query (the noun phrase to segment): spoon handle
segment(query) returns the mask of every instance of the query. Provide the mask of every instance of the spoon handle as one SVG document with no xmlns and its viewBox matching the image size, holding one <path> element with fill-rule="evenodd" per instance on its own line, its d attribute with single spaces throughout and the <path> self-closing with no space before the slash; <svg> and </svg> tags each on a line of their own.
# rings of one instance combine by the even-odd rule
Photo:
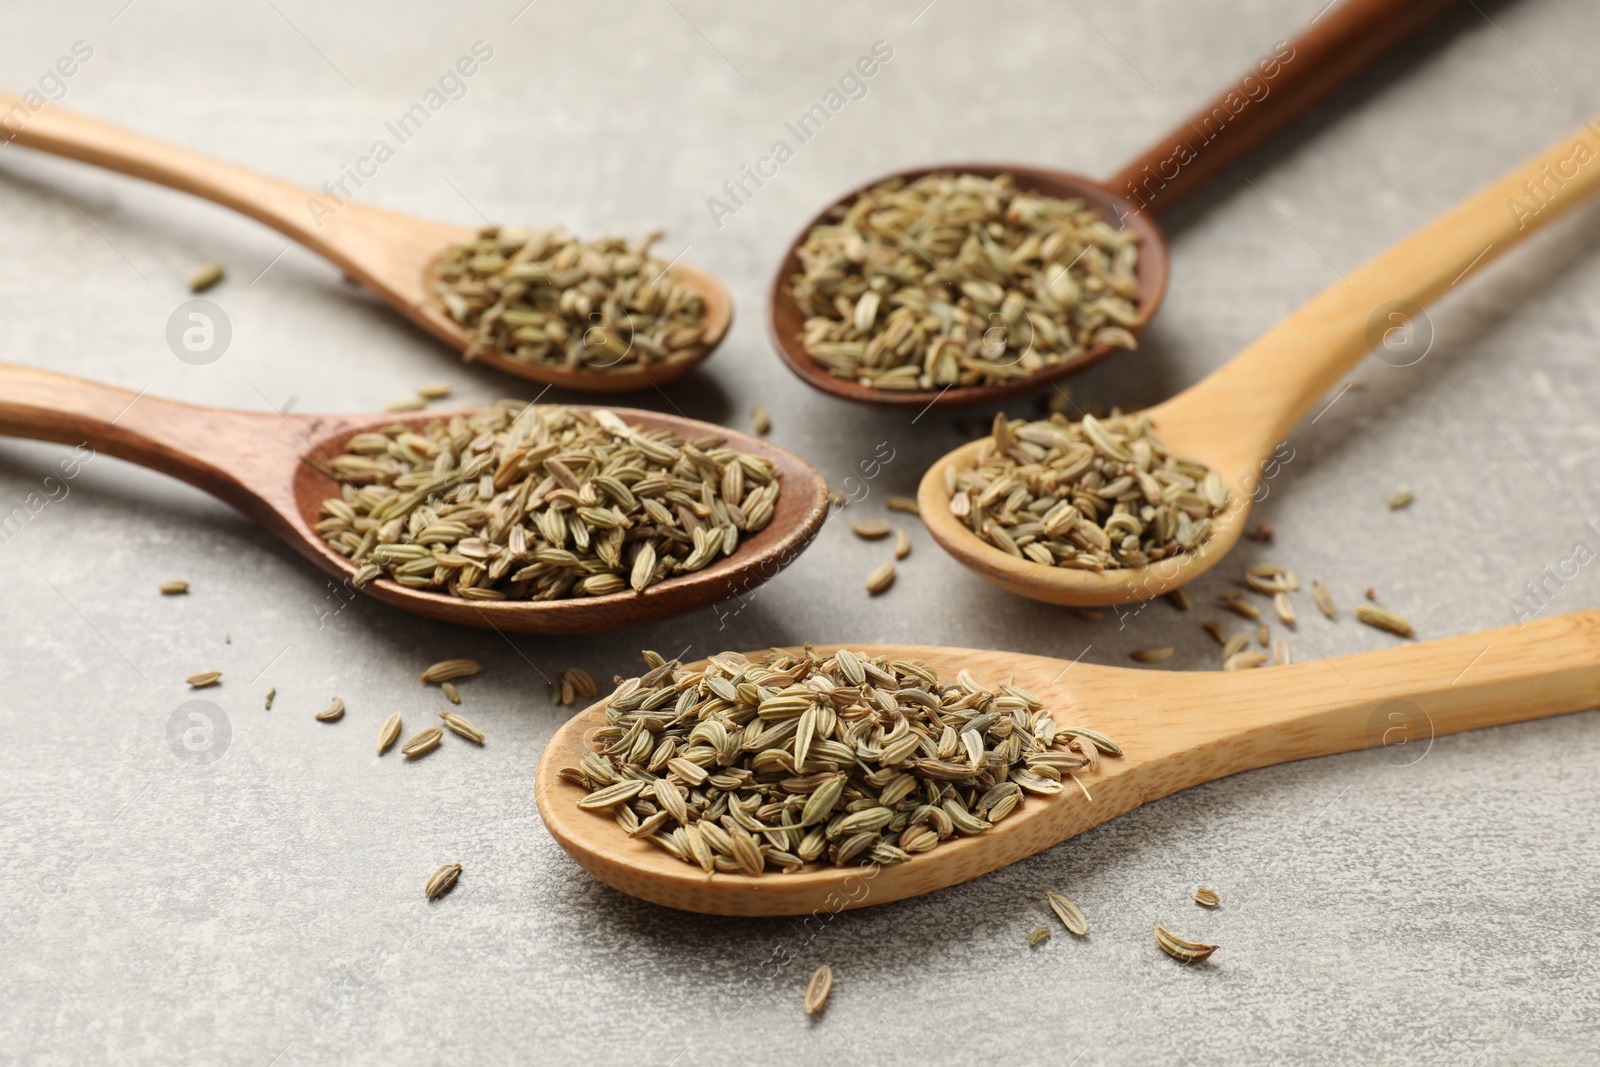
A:
<svg viewBox="0 0 1600 1067">
<path fill-rule="evenodd" d="M 1190 772 L 1162 793 L 1243 771 L 1299 759 L 1380 746 L 1405 751 L 1407 762 L 1422 755 L 1433 737 L 1600 707 L 1600 609 L 1535 619 L 1540 604 L 1531 598 L 1517 612 L 1523 624 L 1342 657 L 1252 671 L 1174 676 L 1170 686 L 1183 697 L 1151 724 L 1149 738 L 1155 747 L 1189 754 Z M 1594 560 L 1600 536 L 1585 532 L 1586 547 L 1571 562 Z"/>
<path fill-rule="evenodd" d="M 306 202 L 316 196 L 312 191 L 51 105 L 31 113 L 22 98 L 0 92 L 0 113 L 22 111 L 26 119 L 0 126 L 0 140 L 71 159 L 170 187 L 223 205 L 256 219 L 305 244 L 317 233 L 311 226 Z"/>
<path fill-rule="evenodd" d="M 348 174 L 317 192 L 50 105 L 33 112 L 20 97 L 0 92 L 0 117 L 22 111 L 26 119 L 0 122 L 0 143 L 12 143 L 143 179 L 215 202 L 263 223 L 326 258 L 361 283 L 387 295 L 424 327 L 439 332 L 424 309 L 429 304 L 420 283 L 423 266 L 434 256 L 472 232 L 464 227 L 401 215 L 352 200 Z"/>
<path fill-rule="evenodd" d="M 1422 307 L 1452 289 L 1493 260 L 1600 190 L 1600 126 L 1592 120 L 1348 275 L 1300 308 L 1221 368 L 1152 412 L 1154 420 L 1194 421 L 1203 417 L 1227 424 L 1231 458 L 1246 466 L 1269 452 L 1348 370 L 1374 349 L 1389 365 L 1408 366 L 1424 358 L 1433 338 L 1432 324 Z"/>
<path fill-rule="evenodd" d="M 303 447 L 308 428 L 304 417 L 206 409 L 29 367 L 0 363 L 0 434 L 78 446 L 154 469 L 204 489 L 259 521 L 277 523 L 277 513 L 292 511 L 292 502 L 279 499 L 286 457 L 292 459 Z"/>
<path fill-rule="evenodd" d="M 1300 35 L 1288 42 L 1282 42 L 1239 80 L 1168 133 L 1106 182 L 1107 187 L 1141 208 L 1162 214 L 1448 11 L 1463 6 L 1462 0 L 1346 0 L 1320 13 Z"/>
</svg>

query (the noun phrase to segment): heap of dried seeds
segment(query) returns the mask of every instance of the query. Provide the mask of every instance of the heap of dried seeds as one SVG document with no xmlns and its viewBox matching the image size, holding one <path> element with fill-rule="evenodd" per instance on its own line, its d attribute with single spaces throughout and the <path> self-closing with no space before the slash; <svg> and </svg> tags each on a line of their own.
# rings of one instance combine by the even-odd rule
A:
<svg viewBox="0 0 1600 1067">
<path fill-rule="evenodd" d="M 1210 535 L 1212 518 L 1226 507 L 1230 496 L 1220 476 L 1197 463 L 1173 457 L 1144 416 L 1113 416 L 1104 422 L 1087 415 L 1076 424 L 1059 415 L 1035 422 L 1007 420 L 1002 412 L 971 466 L 944 468 L 951 512 L 983 540 L 1007 553 L 1044 565 L 1095 571 L 1138 567 L 1197 548 Z"/>
<path fill-rule="evenodd" d="M 697 671 L 646 652 L 647 674 L 621 682 L 605 706 L 606 725 L 590 735 L 599 748 L 559 773 L 589 791 L 578 807 L 613 814 L 621 829 L 707 871 L 758 875 L 769 870 L 792 872 L 815 860 L 839 865 L 904 862 L 958 835 L 979 835 L 1016 810 L 1027 794 L 1056 794 L 1073 773 L 1121 750 L 1095 731 L 1061 727 L 1037 698 L 1009 684 L 990 692 L 963 670 L 950 682 L 920 662 L 871 658 L 842 649 L 828 656 L 808 648 L 801 653 L 777 649 L 754 661 L 738 653 L 720 653 Z"/>
<path fill-rule="evenodd" d="M 1080 200 L 1063 200 L 1017 189 L 1014 177 L 940 173 L 907 183 L 897 178 L 880 184 L 837 213 L 837 219 L 812 228 L 798 252 L 803 271 L 791 280 L 794 298 L 807 317 L 801 339 L 805 352 L 834 375 L 876 388 L 912 390 L 1005 383 L 1072 359 L 1094 346 L 1136 347 L 1132 330 L 1140 326 L 1137 234 L 1116 228 Z"/>
<path fill-rule="evenodd" d="M 524 362 L 602 373 L 703 356 L 708 349 L 703 298 L 681 281 L 668 264 L 650 257 L 649 248 L 661 235 L 657 233 L 632 246 L 617 236 L 584 243 L 557 229 L 504 229 L 491 225 L 480 230 L 474 242 L 451 247 L 436 267 L 435 292 L 450 316 L 474 335 L 467 359 L 489 350 Z"/>
<path fill-rule="evenodd" d="M 324 501 L 316 530 L 335 550 L 358 563 L 357 586 L 385 574 L 399 584 L 479 600 L 546 600 L 644 590 L 658 581 L 704 568 L 770 522 L 781 487 L 768 460 L 727 448 L 721 438 L 680 439 L 668 431 L 633 428 L 610 411 L 504 403 L 430 424 L 421 433 L 401 425 L 352 437 L 348 453 L 332 458 L 329 473 L 342 482 L 341 495 Z"/>
</svg>

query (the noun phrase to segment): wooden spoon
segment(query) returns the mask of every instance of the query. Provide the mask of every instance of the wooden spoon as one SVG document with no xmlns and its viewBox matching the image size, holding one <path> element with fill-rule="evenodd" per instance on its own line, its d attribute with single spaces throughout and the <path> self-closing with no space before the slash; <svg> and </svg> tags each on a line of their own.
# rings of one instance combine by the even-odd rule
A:
<svg viewBox="0 0 1600 1067">
<path fill-rule="evenodd" d="M 1250 671 L 1172 672 L 1098 666 L 1003 652 L 867 645 L 866 654 L 923 661 L 947 678 L 964 668 L 990 688 L 1010 681 L 1040 698 L 1060 725 L 1085 726 L 1110 735 L 1125 753 L 1078 775 L 1083 785 L 1050 797 L 1029 796 L 1015 812 L 986 833 L 950 840 L 904 864 L 842 868 L 813 864 L 794 874 L 707 875 L 647 842 L 628 838 L 610 817 L 576 808 L 585 791 L 557 773 L 586 754 L 585 734 L 604 723 L 603 702 L 584 711 L 558 730 L 541 758 L 535 787 L 541 815 L 552 836 L 583 868 L 613 888 L 652 902 L 694 912 L 751 916 L 828 913 L 932 892 L 1016 862 L 1148 802 L 1201 783 L 1273 764 L 1382 745 L 1398 762 L 1416 762 L 1439 735 L 1588 709 L 1600 704 L 1600 611 L 1586 611 L 1487 632 L 1326 660 Z"/>
<path fill-rule="evenodd" d="M 0 123 L 0 142 L 7 141 L 151 181 L 210 200 L 262 222 L 334 263 L 417 325 L 463 353 L 472 341 L 468 332 L 447 314 L 433 292 L 434 267 L 449 247 L 473 238 L 476 228 L 415 218 L 349 200 L 329 214 L 333 200 L 323 193 L 284 182 L 49 105 L 34 113 L 20 97 L 0 92 L 0 115 L 22 111 L 25 121 Z M 646 388 L 679 378 L 708 356 L 724 337 L 732 321 L 732 300 L 726 289 L 712 276 L 681 263 L 672 266 L 676 275 L 705 302 L 707 352 L 699 356 L 600 370 L 571 369 L 527 362 L 496 352 L 485 352 L 473 358 L 512 375 L 573 390 L 615 393 Z M 312 204 L 323 205 L 314 215 Z"/>
<path fill-rule="evenodd" d="M 350 560 L 331 549 L 314 530 L 322 500 L 338 495 L 337 483 L 302 458 L 323 460 L 341 453 L 355 434 L 401 423 L 418 429 L 453 412 L 332 416 L 275 414 L 201 408 L 32 368 L 0 364 L 0 434 L 92 447 L 97 451 L 169 474 L 213 494 L 251 518 L 336 578 L 347 579 L 357 570 Z M 820 474 L 805 461 L 767 442 L 711 424 L 657 413 L 613 408 L 629 424 L 669 430 L 682 437 L 718 436 L 737 449 L 766 458 L 776 466 L 782 488 L 770 525 L 740 543 L 736 552 L 697 572 L 662 581 L 643 591 L 541 602 L 515 601 L 480 602 L 409 588 L 383 578 L 364 584 L 359 591 L 398 608 L 436 619 L 499 630 L 542 633 L 588 633 L 640 626 L 695 610 L 753 589 L 793 561 L 819 531 L 827 512 L 827 488 Z"/>
<path fill-rule="evenodd" d="M 1187 583 L 1217 563 L 1240 539 L 1254 494 L 1277 471 L 1272 458 L 1280 442 L 1338 378 L 1399 330 L 1406 339 L 1432 335 L 1423 306 L 1600 189 L 1600 126 L 1590 122 L 1326 290 L 1218 370 L 1184 392 L 1148 411 L 1157 433 L 1177 455 L 1195 459 L 1221 474 L 1232 493 L 1230 508 L 1213 520 L 1212 534 L 1199 549 L 1140 568 L 1096 572 L 1046 566 L 1011 555 L 981 540 L 951 513 L 945 470 L 972 464 L 983 444 L 982 439 L 957 449 L 934 463 L 919 488 L 919 508 L 932 536 L 951 556 L 983 577 L 1014 592 L 1051 603 L 1085 606 L 1120 604 L 1148 599 Z M 1526 192 L 1529 181 L 1547 190 L 1538 199 Z M 1424 347 L 1402 357 L 1411 363 L 1427 354 Z"/>
<path fill-rule="evenodd" d="M 1449 10 L 1461 5 L 1461 0 L 1346 0 L 1315 18 L 1309 28 L 1256 67 L 1104 183 L 1070 172 L 1026 166 L 960 162 L 905 170 L 873 180 L 867 190 L 894 176 L 910 181 L 937 172 L 1015 176 L 1017 187 L 1061 199 L 1078 199 L 1141 235 L 1138 306 L 1146 324 L 1160 306 L 1168 281 L 1168 246 L 1152 215 L 1165 212 Z M 798 251 L 813 227 L 832 221 L 864 193 L 858 188 L 818 214 L 798 233 L 771 284 L 768 307 L 770 339 L 785 363 L 808 384 L 842 398 L 877 404 L 921 407 L 992 403 L 1039 388 L 1125 350 L 1104 344 L 1035 374 L 1000 385 L 906 391 L 877 388 L 836 376 L 807 354 L 799 342 L 807 316 L 792 297 L 791 279 L 802 271 Z"/>
</svg>

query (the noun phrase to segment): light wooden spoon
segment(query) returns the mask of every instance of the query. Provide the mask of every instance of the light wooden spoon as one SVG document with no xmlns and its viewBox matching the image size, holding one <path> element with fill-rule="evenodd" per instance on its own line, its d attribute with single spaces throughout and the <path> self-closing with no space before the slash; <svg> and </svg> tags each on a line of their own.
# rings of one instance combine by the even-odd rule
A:
<svg viewBox="0 0 1600 1067">
<path fill-rule="evenodd" d="M 0 92 L 0 116 L 21 107 L 25 121 L 0 123 L 0 142 L 7 141 L 164 185 L 223 205 L 259 221 L 326 258 L 416 324 L 462 353 L 472 339 L 446 312 L 433 293 L 434 268 L 448 247 L 473 238 L 474 228 L 416 218 L 349 200 L 330 215 L 325 212 L 332 200 L 321 192 L 301 187 L 49 105 L 34 113 L 20 97 Z M 476 355 L 474 360 L 519 377 L 578 391 L 617 392 L 643 389 L 682 377 L 708 355 L 723 339 L 732 321 L 732 297 L 712 276 L 679 262 L 671 269 L 705 304 L 707 350 L 700 356 L 599 370 L 577 370 L 526 362 L 494 351 Z M 324 211 L 313 214 L 311 204 L 323 204 Z"/>
<path fill-rule="evenodd" d="M 1196 460 L 1219 472 L 1232 493 L 1232 505 L 1214 521 L 1212 534 L 1199 549 L 1140 568 L 1096 572 L 1046 566 L 1007 553 L 981 540 L 951 513 L 946 468 L 970 465 L 985 445 L 980 439 L 941 457 L 922 478 L 918 497 L 921 514 L 935 540 L 963 565 L 1008 590 L 1046 602 L 1086 607 L 1147 600 L 1187 583 L 1217 563 L 1241 537 L 1254 493 L 1274 472 L 1272 454 L 1288 433 L 1340 377 L 1374 349 L 1392 342 L 1395 362 L 1421 359 L 1427 348 L 1407 352 L 1400 343 L 1424 345 L 1432 330 L 1421 307 L 1458 285 L 1473 272 L 1600 190 L 1600 125 L 1582 127 L 1326 290 L 1218 370 L 1177 396 L 1147 411 L 1157 433 L 1177 455 Z M 1538 199 L 1525 190 L 1528 182 L 1551 190 Z"/>
<path fill-rule="evenodd" d="M 965 668 L 988 687 L 1010 681 L 1040 698 L 1059 724 L 1088 727 L 1110 735 L 1125 753 L 1078 775 L 1083 785 L 1050 797 L 1032 796 L 988 833 L 953 839 L 900 865 L 838 868 L 814 863 L 795 874 L 707 875 L 648 842 L 628 838 L 610 816 L 576 808 L 586 791 L 557 773 L 583 758 L 586 734 L 604 723 L 603 703 L 586 710 L 557 731 L 540 761 L 536 789 L 541 816 L 553 837 L 584 869 L 615 889 L 658 904 L 695 912 L 748 916 L 826 913 L 901 899 L 966 881 L 1041 851 L 1143 804 L 1201 783 L 1277 763 L 1385 745 L 1395 760 L 1411 763 L 1425 755 L 1435 736 L 1587 709 L 1600 704 L 1600 611 L 1589 611 L 1481 633 L 1321 661 L 1249 671 L 1171 672 L 1105 667 L 1002 652 L 903 646 L 847 646 L 894 659 L 920 659 L 947 678 Z"/>
<path fill-rule="evenodd" d="M 32 368 L 0 364 L 0 434 L 91 447 L 97 451 L 166 473 L 213 494 L 251 518 L 337 579 L 349 579 L 357 569 L 313 531 L 322 501 L 339 493 L 334 480 L 303 459 L 326 460 L 341 453 L 354 434 L 400 423 L 419 428 L 452 412 L 329 416 L 247 412 L 201 408 Z M 777 468 L 781 490 L 770 525 L 741 542 L 736 551 L 700 571 L 659 582 L 643 591 L 548 601 L 476 601 L 409 588 L 385 579 L 368 582 L 358 590 L 385 603 L 423 616 L 474 626 L 533 633 L 589 633 L 640 626 L 698 609 L 753 589 L 793 561 L 817 534 L 827 514 L 827 488 L 819 473 L 805 461 L 765 441 L 710 424 L 652 412 L 612 408 L 626 423 L 651 428 L 665 428 L 682 437 L 718 437 L 736 449 L 766 458 Z"/>
<path fill-rule="evenodd" d="M 1167 212 L 1321 101 L 1450 11 L 1464 6 L 1460 0 L 1345 0 L 1326 6 L 1294 40 L 1280 43 L 1269 56 L 1104 182 L 1060 169 L 976 162 L 957 162 L 903 170 L 868 182 L 867 190 L 893 177 L 909 182 L 939 172 L 1014 177 L 1018 188 L 1061 199 L 1081 199 L 1105 218 L 1137 231 L 1142 244 L 1137 276 L 1141 329 L 1158 310 L 1166 289 L 1170 261 L 1166 239 L 1153 217 Z M 933 390 L 894 390 L 868 386 L 834 375 L 805 352 L 800 341 L 807 315 L 793 297 L 792 278 L 803 269 L 797 252 L 815 226 L 836 221 L 836 212 L 853 204 L 863 193 L 858 189 L 821 211 L 795 237 L 770 285 L 768 325 L 771 341 L 782 359 L 796 375 L 817 389 L 854 401 L 919 408 L 994 403 L 1041 387 L 1129 349 L 1099 344 L 1067 361 L 999 385 L 962 386 Z"/>
</svg>

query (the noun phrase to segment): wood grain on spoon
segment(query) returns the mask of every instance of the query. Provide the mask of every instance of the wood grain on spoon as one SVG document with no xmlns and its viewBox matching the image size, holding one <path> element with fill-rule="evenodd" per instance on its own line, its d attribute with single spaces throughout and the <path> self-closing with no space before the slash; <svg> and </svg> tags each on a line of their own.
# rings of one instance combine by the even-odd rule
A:
<svg viewBox="0 0 1600 1067">
<path fill-rule="evenodd" d="M 1043 565 L 1011 555 L 981 540 L 950 512 L 945 470 L 971 464 L 984 442 L 972 442 L 940 459 L 924 476 L 918 493 L 922 516 L 935 540 L 962 564 L 1008 590 L 1051 603 L 1094 607 L 1149 599 L 1196 578 L 1225 556 L 1242 534 L 1253 497 L 1261 485 L 1286 464 L 1272 465 L 1273 454 L 1295 425 L 1347 371 L 1399 329 L 1422 345 L 1432 332 L 1423 307 L 1453 288 L 1468 283 L 1474 272 L 1600 190 L 1600 127 L 1586 124 L 1326 290 L 1219 369 L 1183 393 L 1147 411 L 1157 433 L 1176 455 L 1197 461 L 1221 474 L 1233 497 L 1227 512 L 1215 518 L 1211 536 L 1197 551 L 1168 558 L 1144 568 L 1095 572 Z M 1560 176 L 1560 185 L 1540 203 L 1527 197 L 1525 182 L 1541 183 L 1550 172 Z"/>
<path fill-rule="evenodd" d="M 337 483 L 301 458 L 318 458 L 324 467 L 356 433 L 401 423 L 418 429 L 450 412 L 329 416 L 244 412 L 196 407 L 32 368 L 0 364 L 0 434 L 80 445 L 166 473 L 209 492 L 243 512 L 336 578 L 349 579 L 357 568 L 313 531 L 323 499 L 338 495 Z M 587 633 L 639 626 L 698 609 L 754 589 L 795 559 L 818 532 L 827 513 L 826 486 L 818 472 L 803 460 L 767 442 L 711 424 L 656 413 L 613 408 L 629 424 L 670 430 L 681 437 L 719 436 L 736 449 L 765 458 L 776 468 L 782 489 L 771 521 L 764 529 L 741 540 L 736 551 L 699 571 L 655 583 L 644 591 L 546 601 L 476 601 L 405 587 L 383 578 L 363 585 L 359 591 L 395 607 L 445 621 L 509 631 L 545 633 Z"/>
<path fill-rule="evenodd" d="M 0 139 L 157 183 L 218 203 L 259 221 L 326 258 L 417 325 L 462 353 L 472 339 L 445 311 L 433 293 L 433 268 L 449 247 L 472 239 L 477 229 L 412 217 L 347 199 L 339 206 L 326 193 L 297 186 L 50 105 L 17 124 L 0 124 Z M 672 268 L 678 279 L 704 299 L 707 349 L 700 356 L 589 372 L 525 361 L 494 351 L 476 356 L 474 360 L 516 376 L 579 391 L 616 392 L 643 389 L 681 377 L 710 354 L 726 334 L 732 320 L 732 297 L 715 278 L 680 262 Z M 0 92 L 0 115 L 26 105 L 20 98 Z"/>
<path fill-rule="evenodd" d="M 1169 210 L 1366 69 L 1451 10 L 1465 6 L 1464 0 L 1347 0 L 1321 12 L 1298 37 L 1280 44 L 1239 80 L 1163 136 L 1110 179 L 1102 182 L 1067 171 L 990 163 L 948 163 L 905 170 L 876 179 L 818 213 L 795 237 L 769 287 L 768 325 L 771 342 L 788 367 L 811 386 L 842 398 L 876 404 L 919 407 L 991 403 L 1039 389 L 1126 349 L 1101 344 L 1029 376 L 994 386 L 963 386 L 937 390 L 897 390 L 868 386 L 834 375 L 806 353 L 800 343 L 806 316 L 793 297 L 790 280 L 802 271 L 798 251 L 815 225 L 836 221 L 836 212 L 855 203 L 869 189 L 894 176 L 910 181 L 937 172 L 1016 176 L 1018 188 L 1062 199 L 1081 198 L 1107 218 L 1139 231 L 1142 242 L 1138 270 L 1140 315 L 1147 324 L 1160 305 L 1168 281 L 1169 255 L 1165 239 L 1153 216 Z"/>
<path fill-rule="evenodd" d="M 823 914 L 910 897 L 966 881 L 1034 854 L 1150 801 L 1201 783 L 1277 763 L 1383 745 L 1405 763 L 1425 755 L 1435 736 L 1587 709 L 1600 704 L 1600 610 L 1483 633 L 1296 665 L 1238 672 L 1173 672 L 1105 667 L 1002 652 L 899 646 L 847 646 L 871 655 L 921 660 L 948 678 L 966 667 L 986 687 L 1011 681 L 1040 698 L 1061 726 L 1084 726 L 1109 734 L 1125 752 L 1078 775 L 1086 791 L 1069 788 L 1052 797 L 1029 795 L 1017 811 L 986 833 L 952 839 L 899 865 L 837 867 L 813 864 L 794 874 L 706 874 L 646 841 L 628 838 L 609 815 L 576 808 L 587 790 L 559 776 L 559 769 L 583 758 L 586 733 L 603 724 L 603 704 L 590 708 L 559 729 L 540 760 L 536 790 L 541 815 L 552 836 L 589 873 L 625 893 L 668 907 L 714 914 L 756 916 Z"/>
</svg>

